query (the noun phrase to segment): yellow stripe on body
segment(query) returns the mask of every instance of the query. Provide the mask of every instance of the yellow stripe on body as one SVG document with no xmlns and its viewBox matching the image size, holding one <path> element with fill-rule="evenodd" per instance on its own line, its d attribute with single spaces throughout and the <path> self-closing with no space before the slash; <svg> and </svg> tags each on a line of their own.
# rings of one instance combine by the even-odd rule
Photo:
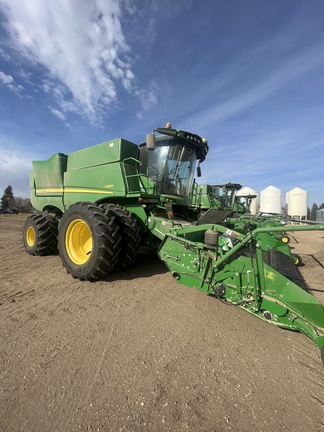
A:
<svg viewBox="0 0 324 432">
<path fill-rule="evenodd" d="M 79 189 L 69 188 L 65 189 L 59 188 L 55 188 L 53 189 L 36 189 L 36 194 L 40 194 L 59 193 L 80 193 L 99 194 L 107 194 L 112 195 L 115 194 L 111 191 L 104 190 L 86 189 Z"/>
</svg>

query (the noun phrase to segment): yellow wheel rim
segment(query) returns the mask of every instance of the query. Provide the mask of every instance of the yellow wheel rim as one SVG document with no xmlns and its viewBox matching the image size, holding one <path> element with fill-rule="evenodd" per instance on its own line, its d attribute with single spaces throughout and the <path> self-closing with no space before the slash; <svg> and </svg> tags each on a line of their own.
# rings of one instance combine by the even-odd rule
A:
<svg viewBox="0 0 324 432">
<path fill-rule="evenodd" d="M 289 243 L 289 241 L 288 237 L 284 236 L 281 238 L 281 241 L 284 243 Z"/>
<path fill-rule="evenodd" d="M 29 247 L 33 247 L 35 243 L 36 238 L 36 234 L 34 228 L 30 226 L 30 227 L 27 228 L 26 235 L 26 241 Z"/>
<path fill-rule="evenodd" d="M 70 259 L 77 265 L 82 265 L 86 263 L 89 259 L 91 255 L 92 247 L 92 235 L 89 227 L 82 219 L 76 219 L 71 222 L 67 229 L 66 234 L 65 242 L 66 250 Z"/>
</svg>

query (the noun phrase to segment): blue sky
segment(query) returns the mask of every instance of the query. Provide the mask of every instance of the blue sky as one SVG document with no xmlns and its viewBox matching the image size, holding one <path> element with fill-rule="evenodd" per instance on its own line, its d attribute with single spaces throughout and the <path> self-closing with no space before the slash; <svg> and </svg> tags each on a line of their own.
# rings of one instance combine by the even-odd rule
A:
<svg viewBox="0 0 324 432">
<path fill-rule="evenodd" d="M 243 184 L 259 192 L 271 184 L 285 193 L 298 186 L 308 192 L 308 205 L 324 203 L 324 0 L 318 0 L 102 0 L 0 0 L 0 194 L 10 183 L 16 196 L 29 197 L 29 175 L 32 160 L 44 160 L 57 152 L 66 153 L 118 137 L 141 143 L 146 134 L 170 121 L 174 128 L 188 130 L 207 138 L 210 150 L 207 159 L 202 165 L 203 175 L 199 182 L 214 184 L 231 181 Z"/>
</svg>

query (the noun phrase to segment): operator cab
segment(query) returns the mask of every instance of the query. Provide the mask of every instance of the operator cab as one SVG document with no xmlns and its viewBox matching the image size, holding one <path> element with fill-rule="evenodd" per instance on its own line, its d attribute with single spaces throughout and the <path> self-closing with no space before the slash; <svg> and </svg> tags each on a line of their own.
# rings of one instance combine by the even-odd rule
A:
<svg viewBox="0 0 324 432">
<path fill-rule="evenodd" d="M 251 213 L 251 206 L 252 202 L 256 197 L 257 199 L 257 195 L 253 194 L 247 194 L 249 195 L 244 195 L 236 196 L 235 199 L 236 213 L 243 214 L 247 213 Z"/>
<path fill-rule="evenodd" d="M 171 195 L 188 196 L 193 180 L 196 161 L 196 154 L 194 148 L 184 147 L 182 142 L 170 137 L 159 137 L 155 139 L 156 146 L 153 152 L 149 150 L 144 146 L 140 147 L 140 174 L 147 175 L 149 181 L 154 184 L 154 194 L 159 195 L 164 194 Z"/>
<path fill-rule="evenodd" d="M 221 203 L 221 208 L 226 208 L 233 209 L 235 200 L 236 192 L 241 189 L 242 185 L 240 184 L 232 183 L 228 183 L 224 185 L 213 185 L 211 186 L 212 190 L 212 196 Z"/>
<path fill-rule="evenodd" d="M 140 153 L 139 158 L 140 162 L 139 171 L 140 174 L 147 177 L 149 182 L 154 188 L 154 195 L 169 195 L 183 197 L 188 197 L 191 192 L 194 179 L 194 175 L 197 159 L 199 163 L 205 159 L 208 149 L 207 142 L 197 135 L 169 128 L 158 128 L 147 136 L 146 142 L 140 145 Z M 163 135 L 155 137 L 155 131 Z"/>
</svg>

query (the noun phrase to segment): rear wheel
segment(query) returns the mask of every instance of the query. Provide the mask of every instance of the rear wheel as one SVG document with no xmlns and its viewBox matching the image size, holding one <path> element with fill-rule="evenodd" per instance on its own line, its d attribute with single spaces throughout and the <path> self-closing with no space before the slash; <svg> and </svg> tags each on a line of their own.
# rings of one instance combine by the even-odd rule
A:
<svg viewBox="0 0 324 432">
<path fill-rule="evenodd" d="M 42 256 L 57 252 L 58 221 L 56 220 L 54 216 L 40 214 L 29 216 L 26 220 L 23 227 L 23 241 L 26 252 L 31 255 Z"/>
<path fill-rule="evenodd" d="M 119 228 L 115 221 L 115 217 L 111 217 L 105 214 L 105 208 L 91 203 L 84 202 L 80 202 L 73 205 L 64 213 L 59 227 L 58 244 L 59 251 L 62 262 L 68 273 L 81 280 L 93 280 L 102 277 L 113 270 L 118 260 L 121 250 Z"/>
<path fill-rule="evenodd" d="M 116 221 L 120 228 L 121 242 L 121 253 L 118 262 L 116 266 L 116 270 L 123 270 L 128 268 L 135 260 L 138 254 L 139 249 L 139 245 L 141 241 L 141 232 L 136 219 L 132 214 L 123 207 L 113 204 L 105 205 L 106 213 L 110 218 L 116 216 Z"/>
</svg>

